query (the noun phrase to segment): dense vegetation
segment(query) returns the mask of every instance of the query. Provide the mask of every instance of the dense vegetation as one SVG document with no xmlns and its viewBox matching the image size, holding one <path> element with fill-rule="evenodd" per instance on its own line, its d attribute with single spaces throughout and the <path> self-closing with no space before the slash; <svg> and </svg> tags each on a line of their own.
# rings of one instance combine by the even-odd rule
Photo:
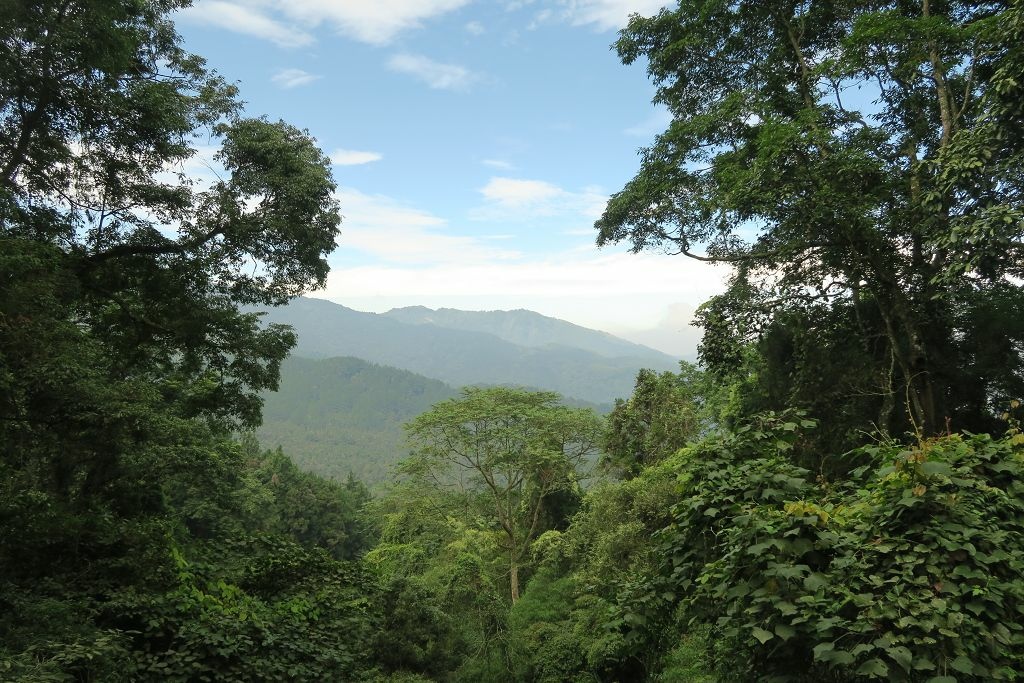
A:
<svg viewBox="0 0 1024 683">
<path fill-rule="evenodd" d="M 332 358 L 319 360 L 291 357 L 282 364 L 279 389 L 264 395 L 263 421 L 256 434 L 262 444 L 282 447 L 301 468 L 341 481 L 351 474 L 370 486 L 390 480 L 394 468 L 407 452 L 403 425 L 438 402 L 452 397 L 458 392 L 446 384 L 402 370 L 375 365 L 356 358 Z"/>
<path fill-rule="evenodd" d="M 599 221 L 600 238 L 734 264 L 732 286 L 702 308 L 701 366 L 642 372 L 608 418 L 561 403 L 557 394 L 505 387 L 472 388 L 438 401 L 407 423 L 409 454 L 391 491 L 373 500 L 359 480 L 332 481 L 299 469 L 282 450 L 262 450 L 251 433 L 260 422 L 261 392 L 275 389 L 294 334 L 253 314 L 323 284 L 339 221 L 327 161 L 307 134 L 284 123 L 242 118 L 235 90 L 182 48 L 167 15 L 182 2 L 16 2 L 0 16 L 0 675 L 15 681 L 900 681 L 950 683 L 1024 678 L 1024 293 L 1024 6 L 1018 2 L 730 2 L 686 0 L 650 19 L 634 18 L 616 45 L 625 62 L 644 58 L 674 119 Z M 177 172 L 197 135 L 220 141 L 224 176 L 207 188 Z M 374 370 L 343 358 L 327 364 L 355 379 Z M 858 84 L 873 91 L 873 103 L 855 105 L 847 95 Z M 599 449 L 601 477 L 586 467 Z"/>
</svg>

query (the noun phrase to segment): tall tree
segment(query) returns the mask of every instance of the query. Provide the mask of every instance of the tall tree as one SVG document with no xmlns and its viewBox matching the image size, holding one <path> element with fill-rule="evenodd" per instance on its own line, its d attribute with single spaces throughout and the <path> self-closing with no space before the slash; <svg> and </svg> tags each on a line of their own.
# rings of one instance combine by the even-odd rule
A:
<svg viewBox="0 0 1024 683">
<path fill-rule="evenodd" d="M 587 455 L 593 453 L 602 431 L 602 420 L 590 409 L 574 409 L 558 404 L 558 394 L 497 387 L 465 389 L 462 397 L 439 403 L 407 425 L 413 453 L 401 470 L 424 485 L 466 494 L 499 529 L 508 561 L 511 600 L 516 602 L 520 594 L 519 570 L 535 538 L 551 523 L 545 517 L 560 494 L 578 489 L 579 469 Z"/>
<path fill-rule="evenodd" d="M 231 430 L 259 423 L 260 390 L 276 386 L 279 366 L 295 339 L 285 327 L 260 328 L 257 316 L 239 311 L 240 304 L 275 304 L 323 283 L 340 223 L 328 161 L 307 133 L 286 124 L 242 118 L 235 89 L 183 49 L 169 15 L 188 3 L 175 0 L 12 0 L 0 6 L 0 570 L 1 656 L 54 669 L 52 679 L 109 680 L 161 676 L 156 670 L 135 671 L 146 658 L 126 656 L 133 644 L 157 660 L 184 652 L 172 631 L 184 636 L 205 617 L 176 601 L 189 574 L 185 558 L 203 539 L 224 538 L 233 515 L 246 507 L 240 451 L 230 438 Z M 217 145 L 221 176 L 206 186 L 188 177 L 184 167 L 200 143 Z M 168 631 L 158 626 L 154 601 L 167 605 Z M 184 678 L 225 676 L 199 665 Z M 288 627 L 280 621 L 268 644 Z M 47 677 L 32 670 L 22 681 Z M 215 642 L 200 635 L 197 648 Z M 188 656 L 174 662 L 188 668 Z"/>
<path fill-rule="evenodd" d="M 883 429 L 910 424 L 926 434 L 945 431 L 947 418 L 959 427 L 987 427 L 993 407 L 1022 392 L 1021 331 L 1011 318 L 992 320 L 1005 301 L 1024 304 L 1018 279 L 1024 266 L 1024 217 L 1021 207 L 1024 149 L 1020 133 L 1022 7 L 1019 3 L 964 0 L 838 0 L 683 0 L 652 18 L 633 18 L 615 46 L 625 63 L 646 57 L 659 102 L 671 110 L 673 122 L 644 153 L 639 174 L 612 198 L 597 225 L 599 245 L 627 240 L 635 251 L 659 246 L 695 259 L 730 264 L 736 269 L 731 289 L 704 308 L 704 357 L 712 366 L 737 362 L 729 350 L 758 337 L 784 309 L 813 323 L 815 305 L 846 312 L 865 355 L 875 357 L 874 386 L 860 388 L 879 397 L 879 406 L 905 402 L 907 419 L 882 410 Z M 983 318 L 994 337 L 983 361 L 965 340 Z"/>
<path fill-rule="evenodd" d="M 56 447 L 57 488 L 94 492 L 115 477 L 119 450 L 101 441 L 84 444 L 80 416 L 96 424 L 109 412 L 111 423 L 130 423 L 133 411 L 119 410 L 120 396 L 150 395 L 174 405 L 180 417 L 203 417 L 224 427 L 253 426 L 259 421 L 259 390 L 276 386 L 279 364 L 295 340 L 285 327 L 259 328 L 257 316 L 238 311 L 241 304 L 276 304 L 324 282 L 328 268 L 325 257 L 335 246 L 339 218 L 328 161 L 307 134 L 287 124 L 240 118 L 236 90 L 183 49 L 168 15 L 187 2 L 122 0 L 74 2 L 19 0 L 5 4 L 0 22 L 0 251 L 6 255 L 0 322 L 0 349 L 13 372 L 0 405 L 0 440 L 10 444 L 51 442 L 58 431 L 82 448 Z M 219 141 L 223 176 L 205 188 L 186 175 L 183 163 L 195 154 L 198 140 Z M 88 391 L 138 382 L 143 388 L 117 390 L 88 408 L 69 391 L 83 373 L 55 382 L 53 363 L 69 363 L 97 376 Z M 56 343 L 33 347 L 19 342 L 26 324 L 36 327 L 41 339 L 57 335 L 80 350 L 68 355 Z M 32 299 L 49 301 L 42 309 Z"/>
</svg>

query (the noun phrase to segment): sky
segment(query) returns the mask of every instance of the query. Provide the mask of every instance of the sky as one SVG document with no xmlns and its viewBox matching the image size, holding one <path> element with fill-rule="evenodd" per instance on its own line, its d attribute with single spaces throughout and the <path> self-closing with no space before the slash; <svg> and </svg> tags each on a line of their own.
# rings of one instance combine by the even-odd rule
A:
<svg viewBox="0 0 1024 683">
<path fill-rule="evenodd" d="M 660 253 L 630 254 L 625 246 L 596 248 L 594 224 L 610 195 L 624 187 L 639 167 L 638 151 L 667 126 L 668 114 L 650 103 L 654 93 L 642 63 L 624 67 L 610 46 L 631 13 L 654 14 L 662 0 L 200 0 L 175 18 L 186 47 L 239 87 L 248 115 L 282 119 L 309 131 L 332 161 L 344 221 L 326 289 L 313 294 L 359 310 L 379 312 L 407 305 L 484 310 L 524 308 L 623 336 L 679 356 L 692 356 L 700 331 L 687 324 L 694 308 L 723 287 L 726 269 Z"/>
</svg>

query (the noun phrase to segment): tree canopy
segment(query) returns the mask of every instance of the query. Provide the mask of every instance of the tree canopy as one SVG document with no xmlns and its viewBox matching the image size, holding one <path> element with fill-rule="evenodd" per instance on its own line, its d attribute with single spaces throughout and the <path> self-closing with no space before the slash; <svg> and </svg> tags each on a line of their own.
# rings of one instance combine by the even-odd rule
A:
<svg viewBox="0 0 1024 683">
<path fill-rule="evenodd" d="M 238 304 L 281 303 L 304 290 L 322 285 L 327 272 L 325 255 L 334 249 L 339 217 L 328 161 L 306 134 L 285 123 L 240 118 L 236 88 L 206 69 L 202 59 L 185 51 L 167 15 L 185 2 L 16 2 L 0 17 L 0 70 L 6 75 L 0 97 L 0 236 L 8 253 L 17 250 L 43 260 L 59 284 L 70 312 L 109 353 L 121 373 L 147 372 L 193 380 L 207 375 L 218 387 L 203 400 L 193 393 L 194 408 L 251 426 L 258 418 L 258 401 L 251 390 L 274 386 L 278 364 L 293 341 L 284 329 L 259 330 L 252 315 L 239 314 Z M 216 157 L 225 174 L 207 187 L 195 184 L 184 167 L 202 139 L 221 143 Z"/>
<path fill-rule="evenodd" d="M 505 387 L 471 388 L 438 403 L 405 426 L 410 450 L 393 489 L 376 501 L 354 476 L 341 484 L 303 471 L 283 450 L 264 450 L 251 432 L 295 337 L 285 326 L 262 326 L 249 305 L 271 306 L 323 283 L 340 224 L 328 163 L 309 134 L 284 123 L 243 118 L 235 89 L 182 48 L 170 18 L 179 0 L 13 1 L 0 10 L 0 671 L 4 681 L 358 681 L 369 683 L 516 681 L 895 681 L 945 683 L 1019 679 L 1024 667 L 1024 414 L 1024 310 L 1022 246 L 1024 7 L 1020 2 L 683 0 L 650 19 L 633 18 L 616 44 L 625 62 L 645 58 L 674 122 L 644 154 L 640 173 L 607 204 L 598 241 L 666 248 L 734 267 L 730 289 L 701 307 L 703 368 L 683 364 L 677 373 L 644 370 L 608 419 L 564 405 L 557 394 Z M 329 398 L 351 414 L 370 404 L 360 361 L 305 363 L 321 404 L 284 407 L 285 414 L 332 417 Z M 202 140 L 218 145 L 219 176 L 207 184 L 188 177 L 186 166 Z M 431 393 L 411 378 L 384 373 L 397 392 Z M 580 485 L 602 447 L 600 476 Z M 348 394 L 326 384 L 348 380 Z"/>
<path fill-rule="evenodd" d="M 0 663 L 5 681 L 249 679 L 351 677 L 368 666 L 361 639 L 373 637 L 373 621 L 356 602 L 374 583 L 350 562 L 367 542 L 355 515 L 366 493 L 296 474 L 287 462 L 271 461 L 259 469 L 231 432 L 260 423 L 260 390 L 276 387 L 279 366 L 295 339 L 284 326 L 261 328 L 256 315 L 240 311 L 240 304 L 275 304 L 323 283 L 340 222 L 328 161 L 308 134 L 284 123 L 243 118 L 235 89 L 182 47 L 169 16 L 186 2 L 138 0 L 68 2 L 15 0 L 0 10 L 0 575 Z M 188 176 L 186 164 L 201 144 L 215 144 L 222 173 L 207 186 Z M 350 644 L 329 635 L 349 626 L 358 627 Z M 294 510 L 304 488 L 315 504 Z"/>
<path fill-rule="evenodd" d="M 441 402 L 409 423 L 407 427 L 413 454 L 400 469 L 422 486 L 453 489 L 465 494 L 497 525 L 507 554 L 512 602 L 518 600 L 520 591 L 519 570 L 535 538 L 552 523 L 545 517 L 558 493 L 577 493 L 584 459 L 595 451 L 602 427 L 599 417 L 588 409 L 574 409 L 558 404 L 559 396 L 552 392 L 535 392 L 501 387 L 464 389 L 462 397 Z"/>
<path fill-rule="evenodd" d="M 730 264 L 735 270 L 730 290 L 704 306 L 702 360 L 720 372 L 737 365 L 737 349 L 793 319 L 828 338 L 832 324 L 856 339 L 862 361 L 847 397 L 875 395 L 870 418 L 886 434 L 914 428 L 930 435 L 953 428 L 989 429 L 992 415 L 1024 387 L 1020 354 L 1021 330 L 1010 311 L 1024 304 L 1018 279 L 1024 267 L 1024 216 L 1021 212 L 1021 38 L 1024 25 L 1020 3 L 922 0 L 918 2 L 776 2 L 684 0 L 650 18 L 634 17 L 615 45 L 626 64 L 644 58 L 657 89 L 655 100 L 670 110 L 674 121 L 643 154 L 639 173 L 612 198 L 597 224 L 599 244 L 627 241 L 634 250 L 660 247 L 697 259 Z M 988 340 L 979 344 L 973 333 L 984 327 Z M 816 373 L 810 358 L 802 371 Z"/>
</svg>

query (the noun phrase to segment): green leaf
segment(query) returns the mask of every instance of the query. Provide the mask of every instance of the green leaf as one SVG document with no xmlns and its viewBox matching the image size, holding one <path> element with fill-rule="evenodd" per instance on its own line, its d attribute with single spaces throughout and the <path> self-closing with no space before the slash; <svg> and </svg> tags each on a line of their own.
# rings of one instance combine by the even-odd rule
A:
<svg viewBox="0 0 1024 683">
<path fill-rule="evenodd" d="M 912 660 L 912 654 L 910 650 L 903 646 L 895 646 L 885 650 L 888 655 L 903 669 L 908 672 L 911 670 Z"/>
<path fill-rule="evenodd" d="M 936 475 L 938 474 L 947 475 L 951 473 L 952 469 L 948 463 L 939 461 L 926 461 L 920 465 L 921 472 L 926 475 Z"/>
<path fill-rule="evenodd" d="M 914 659 L 913 666 L 913 670 L 933 670 L 937 668 L 935 664 L 928 656 L 921 656 Z"/>
<path fill-rule="evenodd" d="M 852 664 L 855 660 L 854 655 L 844 650 L 833 650 L 831 651 L 823 652 L 821 655 L 820 660 L 824 662 L 840 666 L 846 666 Z"/>
<path fill-rule="evenodd" d="M 889 671 L 888 666 L 881 660 L 877 658 L 873 658 L 864 662 L 856 671 L 856 675 L 863 675 L 875 677 L 884 677 L 888 675 Z"/>
<path fill-rule="evenodd" d="M 962 655 L 955 658 L 950 664 L 951 668 L 959 672 L 970 674 L 974 672 L 974 665 L 971 659 L 963 655 Z"/>
<path fill-rule="evenodd" d="M 821 660 L 824 653 L 829 652 L 833 650 L 835 646 L 835 642 L 822 642 L 817 645 L 813 648 L 814 658 L 816 660 Z"/>
<path fill-rule="evenodd" d="M 766 643 L 767 641 L 772 639 L 774 636 L 772 633 L 766 630 L 759 627 L 753 627 L 752 633 L 757 640 L 762 644 Z"/>
<path fill-rule="evenodd" d="M 816 591 L 827 586 L 829 582 L 826 576 L 820 573 L 812 573 L 804 578 L 803 583 L 805 588 L 810 591 Z"/>
<path fill-rule="evenodd" d="M 775 634 L 784 640 L 787 640 L 796 634 L 796 629 L 789 625 L 785 624 L 777 624 L 774 629 Z"/>
</svg>

